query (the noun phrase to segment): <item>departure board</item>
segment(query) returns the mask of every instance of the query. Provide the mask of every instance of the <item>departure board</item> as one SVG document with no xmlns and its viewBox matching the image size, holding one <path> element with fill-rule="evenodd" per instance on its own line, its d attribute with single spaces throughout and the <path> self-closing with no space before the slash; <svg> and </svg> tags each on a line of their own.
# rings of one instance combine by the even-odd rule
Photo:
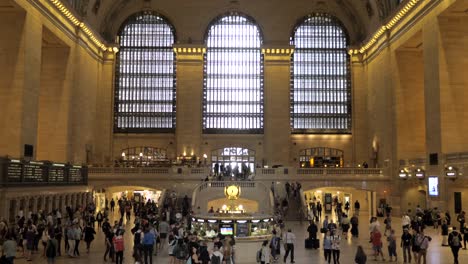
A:
<svg viewBox="0 0 468 264">
<path fill-rule="evenodd" d="M 24 167 L 23 173 L 25 182 L 40 182 L 44 181 L 43 174 L 43 170 L 41 165 L 37 164 L 25 164 Z"/>
<path fill-rule="evenodd" d="M 69 182 L 82 182 L 83 180 L 82 174 L 81 172 L 81 168 L 70 167 L 69 170 Z"/>
<path fill-rule="evenodd" d="M 65 182 L 65 168 L 63 167 L 51 167 L 49 170 L 49 182 Z"/>
<path fill-rule="evenodd" d="M 13 162 L 8 164 L 7 171 L 8 182 L 21 182 L 22 166 L 22 164 L 20 163 L 13 163 Z"/>
</svg>

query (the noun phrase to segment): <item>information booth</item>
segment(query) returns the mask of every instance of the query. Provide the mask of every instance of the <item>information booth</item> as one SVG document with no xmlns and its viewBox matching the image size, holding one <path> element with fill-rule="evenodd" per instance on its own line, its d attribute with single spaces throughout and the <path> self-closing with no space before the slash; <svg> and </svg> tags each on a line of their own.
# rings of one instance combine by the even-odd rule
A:
<svg viewBox="0 0 468 264">
<path fill-rule="evenodd" d="M 221 214 L 195 215 L 192 218 L 192 232 L 197 232 L 200 238 L 204 240 L 211 240 L 219 234 L 226 236 L 230 235 L 233 236 L 238 240 L 263 240 L 269 238 L 273 229 L 273 219 L 271 215 L 251 214 Z"/>
</svg>

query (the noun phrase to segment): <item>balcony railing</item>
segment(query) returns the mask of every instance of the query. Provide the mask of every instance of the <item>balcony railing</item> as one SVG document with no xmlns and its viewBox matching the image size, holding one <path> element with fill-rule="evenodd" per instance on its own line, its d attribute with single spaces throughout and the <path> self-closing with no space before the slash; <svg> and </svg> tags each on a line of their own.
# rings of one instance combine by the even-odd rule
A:
<svg viewBox="0 0 468 264">
<path fill-rule="evenodd" d="M 86 185 L 88 181 L 88 172 L 86 166 L 56 163 L 48 161 L 29 161 L 14 159 L 0 158 L 0 185 L 4 187 L 15 186 L 62 185 Z"/>
<path fill-rule="evenodd" d="M 279 168 L 257 168 L 254 172 L 254 180 L 306 180 L 322 179 L 323 178 L 342 179 L 352 177 L 357 179 L 360 178 L 370 180 L 374 179 L 378 180 L 387 179 L 382 170 L 378 168 L 304 168 L 283 167 Z M 167 180 L 198 180 L 205 179 L 211 172 L 210 167 L 189 168 L 185 167 L 174 166 L 165 168 L 157 167 L 137 167 L 133 168 L 111 167 L 101 168 L 103 167 L 88 167 L 90 180 L 105 180 L 111 177 L 115 179 L 119 178 L 124 179 L 129 177 L 142 179 Z"/>
</svg>

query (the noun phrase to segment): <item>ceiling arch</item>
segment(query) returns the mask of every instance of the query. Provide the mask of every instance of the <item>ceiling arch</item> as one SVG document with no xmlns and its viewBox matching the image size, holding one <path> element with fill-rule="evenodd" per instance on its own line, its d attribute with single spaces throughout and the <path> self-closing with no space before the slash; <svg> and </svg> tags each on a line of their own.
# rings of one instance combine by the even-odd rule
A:
<svg viewBox="0 0 468 264">
<path fill-rule="evenodd" d="M 203 43 L 203 38 L 207 26 L 213 19 L 221 14 L 231 11 L 238 11 L 252 16 L 264 31 L 266 44 L 288 44 L 291 31 L 298 19 L 312 13 L 329 13 L 339 19 L 349 32 L 351 45 L 358 45 L 379 27 L 381 21 L 379 14 L 383 13 L 378 9 L 380 0 L 297 0 L 293 1 L 275 0 L 221 0 L 217 1 L 207 0 L 190 1 L 182 0 L 90 0 L 86 7 L 85 20 L 110 43 L 114 42 L 119 28 L 127 17 L 135 13 L 146 10 L 152 10 L 168 18 L 173 24 L 176 29 L 180 43 Z"/>
</svg>

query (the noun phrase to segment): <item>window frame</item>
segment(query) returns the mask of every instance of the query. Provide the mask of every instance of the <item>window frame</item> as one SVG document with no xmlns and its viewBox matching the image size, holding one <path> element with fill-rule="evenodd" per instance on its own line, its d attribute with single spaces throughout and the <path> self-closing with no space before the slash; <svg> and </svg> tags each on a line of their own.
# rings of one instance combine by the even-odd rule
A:
<svg viewBox="0 0 468 264">
<path fill-rule="evenodd" d="M 202 116 L 202 134 L 263 134 L 264 132 L 264 56 L 261 51 L 261 48 L 264 42 L 264 35 L 261 26 L 251 17 L 243 13 L 237 12 L 228 12 L 218 16 L 211 21 L 206 30 L 204 38 L 204 42 L 207 46 L 207 50 L 204 55 L 203 68 L 203 81 Z M 214 115 L 225 115 L 215 118 L 220 122 L 230 117 L 242 117 L 243 114 L 252 116 L 259 119 L 259 128 L 252 128 L 248 129 L 244 128 L 208 128 L 207 125 L 208 118 L 207 114 L 208 100 L 207 96 L 208 88 L 208 75 L 207 71 L 208 65 L 208 54 L 210 51 L 210 47 L 208 47 L 208 37 L 210 36 L 210 32 L 213 26 L 217 25 L 223 19 L 230 16 L 239 16 L 245 18 L 250 24 L 255 25 L 257 30 L 260 44 L 258 48 L 258 52 L 260 65 L 258 65 L 259 69 L 259 76 L 254 76 L 256 81 L 258 77 L 259 87 L 254 89 L 249 89 L 246 91 L 259 92 L 259 102 L 248 105 L 253 107 L 259 105 L 259 114 L 252 111 L 245 113 L 232 113 L 228 117 L 226 113 L 220 112 L 211 113 Z M 254 49 L 251 47 L 244 47 L 243 50 Z M 224 89 L 224 91 L 228 91 L 228 87 L 218 87 Z M 239 50 L 243 48 L 231 48 L 232 49 Z M 243 80 L 240 78 L 236 79 L 229 79 L 232 80 Z M 230 104 L 239 106 L 240 104 Z M 230 101 L 221 101 L 227 103 Z M 214 48 L 219 50 L 221 48 Z"/>
<path fill-rule="evenodd" d="M 346 87 L 345 93 L 347 98 L 346 105 L 346 113 L 344 114 L 329 111 L 325 113 L 314 113 L 311 111 L 303 113 L 295 113 L 295 90 L 295 56 L 301 48 L 295 47 L 295 50 L 291 57 L 290 88 L 290 118 L 291 134 L 352 134 L 352 98 L 351 59 L 347 51 L 347 48 L 339 49 L 334 49 L 338 51 L 341 49 L 346 59 L 345 73 Z M 325 120 L 337 120 L 342 119 L 346 120 L 348 126 L 342 129 L 336 128 L 314 128 L 310 127 L 306 128 L 295 128 L 295 117 L 300 117 L 301 115 L 305 118 L 322 118 Z M 291 45 L 295 46 L 295 39 L 297 30 L 302 26 L 306 24 L 309 19 L 317 17 L 322 17 L 330 19 L 334 26 L 339 26 L 345 37 L 345 46 L 348 47 L 350 42 L 349 39 L 349 35 L 346 28 L 340 20 L 334 16 L 326 13 L 313 13 L 299 19 L 296 23 L 291 33 Z M 314 105 L 310 99 L 308 102 L 307 100 L 309 106 L 326 105 L 331 105 L 339 103 L 339 101 L 328 101 L 324 100 L 318 101 Z M 328 85 L 326 88 L 320 88 L 320 92 L 326 93 L 333 89 L 337 91 L 342 91 Z M 324 50 L 332 48 L 320 48 Z M 309 77 L 308 80 L 315 80 Z M 303 48 L 306 50 L 313 48 Z"/>
<path fill-rule="evenodd" d="M 118 32 L 117 37 L 120 44 L 120 38 L 124 29 L 129 25 L 134 24 L 143 24 L 141 23 L 135 23 L 140 16 L 149 15 L 157 17 L 163 20 L 170 29 L 172 34 L 173 40 L 171 46 L 139 46 L 129 47 L 132 51 L 139 48 L 146 49 L 158 49 L 152 53 L 155 54 L 161 54 L 164 49 L 171 50 L 172 54 L 172 64 L 173 70 L 170 74 L 172 75 L 172 112 L 160 112 L 162 111 L 147 112 L 144 117 L 159 117 L 158 120 L 164 118 L 163 115 L 167 113 L 171 113 L 171 127 L 119 127 L 118 124 L 120 115 L 119 114 L 119 104 L 121 101 L 119 97 L 121 71 L 120 67 L 121 63 L 120 55 L 122 51 L 122 46 L 116 56 L 114 72 L 115 73 L 114 80 L 113 123 L 113 133 L 175 133 L 176 127 L 177 79 L 176 81 L 177 65 L 177 56 L 173 49 L 173 45 L 177 42 L 177 36 L 175 28 L 168 18 L 158 12 L 152 11 L 142 11 L 129 16 L 122 24 Z M 138 119 L 138 111 L 128 112 L 129 119 L 130 118 Z M 158 87 L 159 88 L 152 91 L 165 94 L 165 89 Z M 144 100 L 139 100 L 133 104 L 133 106 L 142 105 Z M 165 79 L 156 75 L 155 79 L 161 82 Z M 137 81 L 140 77 L 132 77 Z M 141 93 L 142 89 L 141 88 L 136 91 Z M 161 106 L 161 103 L 154 105 L 155 106 Z M 138 121 L 133 121 L 134 124 L 138 124 Z M 141 125 L 143 121 L 139 121 Z"/>
</svg>

